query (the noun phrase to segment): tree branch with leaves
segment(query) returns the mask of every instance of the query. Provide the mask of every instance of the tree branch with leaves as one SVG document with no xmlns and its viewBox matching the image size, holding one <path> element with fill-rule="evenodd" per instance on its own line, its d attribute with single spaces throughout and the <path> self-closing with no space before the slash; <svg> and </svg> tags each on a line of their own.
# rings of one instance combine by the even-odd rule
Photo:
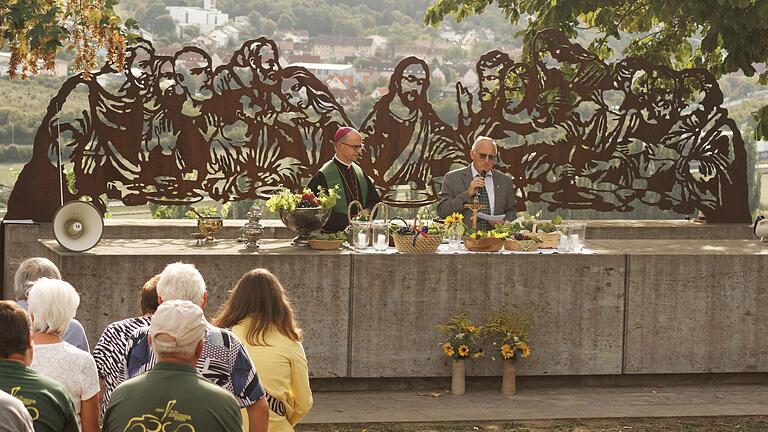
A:
<svg viewBox="0 0 768 432">
<path fill-rule="evenodd" d="M 131 19 L 124 22 L 113 10 L 118 0 L 0 0 L 0 49 L 9 48 L 11 53 L 8 70 L 9 77 L 24 79 L 39 72 L 41 63 L 44 70 L 52 70 L 55 66 L 55 55 L 62 49 L 75 51 L 74 69 L 86 73 L 97 68 L 98 49 L 106 49 L 106 59 L 117 72 L 124 68 L 126 43 L 135 37 L 132 31 L 138 29 L 136 21 Z"/>
<path fill-rule="evenodd" d="M 588 48 L 603 59 L 616 54 L 606 45 L 607 40 L 628 37 L 632 40 L 621 54 L 625 56 L 640 56 L 652 62 L 676 68 L 698 67 L 707 69 L 717 78 L 728 73 L 740 71 L 747 76 L 754 76 L 759 68 L 764 71 L 758 75 L 760 84 L 768 85 L 768 0 L 585 0 L 567 1 L 545 0 L 444 0 L 435 0 L 427 10 L 424 20 L 426 24 L 437 25 L 449 16 L 460 21 L 470 16 L 481 14 L 495 2 L 512 24 L 517 24 L 523 17 L 528 21 L 522 35 L 527 49 L 537 31 L 547 28 L 558 28 L 570 37 L 575 37 L 579 29 L 590 29 L 600 33 Z M 768 104 L 754 115 L 758 122 L 757 136 L 768 137 Z"/>
</svg>

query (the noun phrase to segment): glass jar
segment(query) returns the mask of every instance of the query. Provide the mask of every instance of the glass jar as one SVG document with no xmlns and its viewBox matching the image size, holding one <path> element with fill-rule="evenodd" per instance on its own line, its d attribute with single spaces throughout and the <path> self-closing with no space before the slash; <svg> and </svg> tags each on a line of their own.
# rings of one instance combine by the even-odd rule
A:
<svg viewBox="0 0 768 432">
<path fill-rule="evenodd" d="M 384 251 L 388 248 L 389 244 L 389 224 L 383 221 L 379 221 L 375 222 L 370 222 L 370 228 L 371 238 L 370 242 L 375 250 L 380 251 Z"/>
</svg>

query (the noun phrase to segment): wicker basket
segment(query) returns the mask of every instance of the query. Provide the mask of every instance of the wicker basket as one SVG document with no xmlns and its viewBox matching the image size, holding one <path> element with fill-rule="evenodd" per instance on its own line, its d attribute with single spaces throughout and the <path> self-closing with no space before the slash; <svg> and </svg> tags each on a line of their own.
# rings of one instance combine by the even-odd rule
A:
<svg viewBox="0 0 768 432">
<path fill-rule="evenodd" d="M 464 237 L 464 245 L 468 250 L 476 252 L 497 252 L 503 248 L 504 244 L 504 239 L 496 238 L 485 238 L 473 239 L 470 237 Z"/>
<path fill-rule="evenodd" d="M 542 240 L 542 243 L 539 243 L 538 246 L 539 249 L 554 249 L 558 248 L 560 239 L 560 232 L 547 233 L 539 232 L 535 234 Z"/>
<path fill-rule="evenodd" d="M 308 243 L 309 247 L 313 249 L 320 250 L 336 250 L 340 248 L 343 242 L 342 240 L 328 240 L 310 239 Z"/>
<path fill-rule="evenodd" d="M 424 235 L 420 234 L 415 236 L 415 242 L 414 239 L 414 235 L 397 234 L 393 233 L 390 237 L 394 240 L 394 245 L 399 253 L 422 254 L 435 253 L 442 241 L 442 236 L 438 235 Z"/>
<path fill-rule="evenodd" d="M 525 252 L 530 252 L 535 251 L 539 248 L 539 243 L 534 240 L 521 240 L 507 239 L 504 243 L 505 249 L 510 251 Z"/>
</svg>

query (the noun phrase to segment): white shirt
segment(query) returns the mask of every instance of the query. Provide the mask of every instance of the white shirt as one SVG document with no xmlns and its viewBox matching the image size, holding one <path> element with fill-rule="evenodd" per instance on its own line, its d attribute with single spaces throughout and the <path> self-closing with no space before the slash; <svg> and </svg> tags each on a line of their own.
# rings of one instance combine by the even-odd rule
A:
<svg viewBox="0 0 768 432">
<path fill-rule="evenodd" d="M 495 214 L 493 210 L 495 209 L 495 190 L 493 178 L 491 169 L 491 171 L 486 172 L 485 182 L 485 186 L 487 191 L 489 204 L 491 211 L 486 214 L 492 215 Z M 480 175 L 473 164 L 470 164 L 473 179 L 474 178 Z"/>
<path fill-rule="evenodd" d="M 49 344 L 35 344 L 35 351 L 31 368 L 63 385 L 69 394 L 74 404 L 79 429 L 81 427 L 81 401 L 90 399 L 100 392 L 98 373 L 95 362 L 91 355 L 65 342 Z"/>
</svg>

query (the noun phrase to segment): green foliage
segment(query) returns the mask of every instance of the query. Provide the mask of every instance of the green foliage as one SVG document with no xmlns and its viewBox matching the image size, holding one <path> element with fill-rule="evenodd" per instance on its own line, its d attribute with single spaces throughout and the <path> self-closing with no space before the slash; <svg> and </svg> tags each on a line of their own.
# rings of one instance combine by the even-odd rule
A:
<svg viewBox="0 0 768 432">
<path fill-rule="evenodd" d="M 149 203 L 148 206 L 152 215 L 153 219 L 183 219 L 187 218 L 187 213 L 189 210 L 190 206 L 186 205 L 181 206 L 169 205 L 158 205 L 153 203 Z"/>
<path fill-rule="evenodd" d="M 199 215 L 203 217 L 208 217 L 219 216 L 224 219 L 227 218 L 229 212 L 232 204 L 228 202 L 220 206 L 194 207 L 194 212 L 191 207 L 185 214 L 185 218 L 194 219 Z M 196 215 L 195 210 L 197 213 Z"/>
<path fill-rule="evenodd" d="M 314 240 L 338 240 L 342 241 L 346 240 L 346 236 L 344 231 L 338 231 L 333 233 L 324 233 L 316 232 L 312 234 L 310 238 Z"/>
<path fill-rule="evenodd" d="M 768 83 L 768 71 L 764 68 L 768 58 L 768 6 L 765 1 L 749 0 L 619 0 L 608 2 L 600 0 L 561 1 L 539 0 L 496 0 L 496 5 L 514 26 L 523 18 L 528 22 L 520 33 L 524 37 L 526 52 L 530 52 L 530 42 L 537 31 L 552 27 L 559 28 L 573 39 L 579 30 L 596 31 L 596 36 L 589 46 L 590 50 L 604 58 L 615 54 L 608 42 L 629 35 L 630 41 L 621 54 L 643 57 L 653 62 L 677 68 L 692 67 L 706 68 L 718 78 L 726 73 L 740 71 L 747 76 L 754 76 L 759 65 L 765 71 L 760 74 L 760 84 Z M 426 24 L 437 25 L 449 17 L 460 21 L 485 12 L 494 0 L 435 0 L 427 10 L 424 20 Z M 758 136 L 768 136 L 768 117 L 765 106 L 759 114 Z M 692 40 L 700 40 L 699 44 L 691 44 Z"/>
</svg>

